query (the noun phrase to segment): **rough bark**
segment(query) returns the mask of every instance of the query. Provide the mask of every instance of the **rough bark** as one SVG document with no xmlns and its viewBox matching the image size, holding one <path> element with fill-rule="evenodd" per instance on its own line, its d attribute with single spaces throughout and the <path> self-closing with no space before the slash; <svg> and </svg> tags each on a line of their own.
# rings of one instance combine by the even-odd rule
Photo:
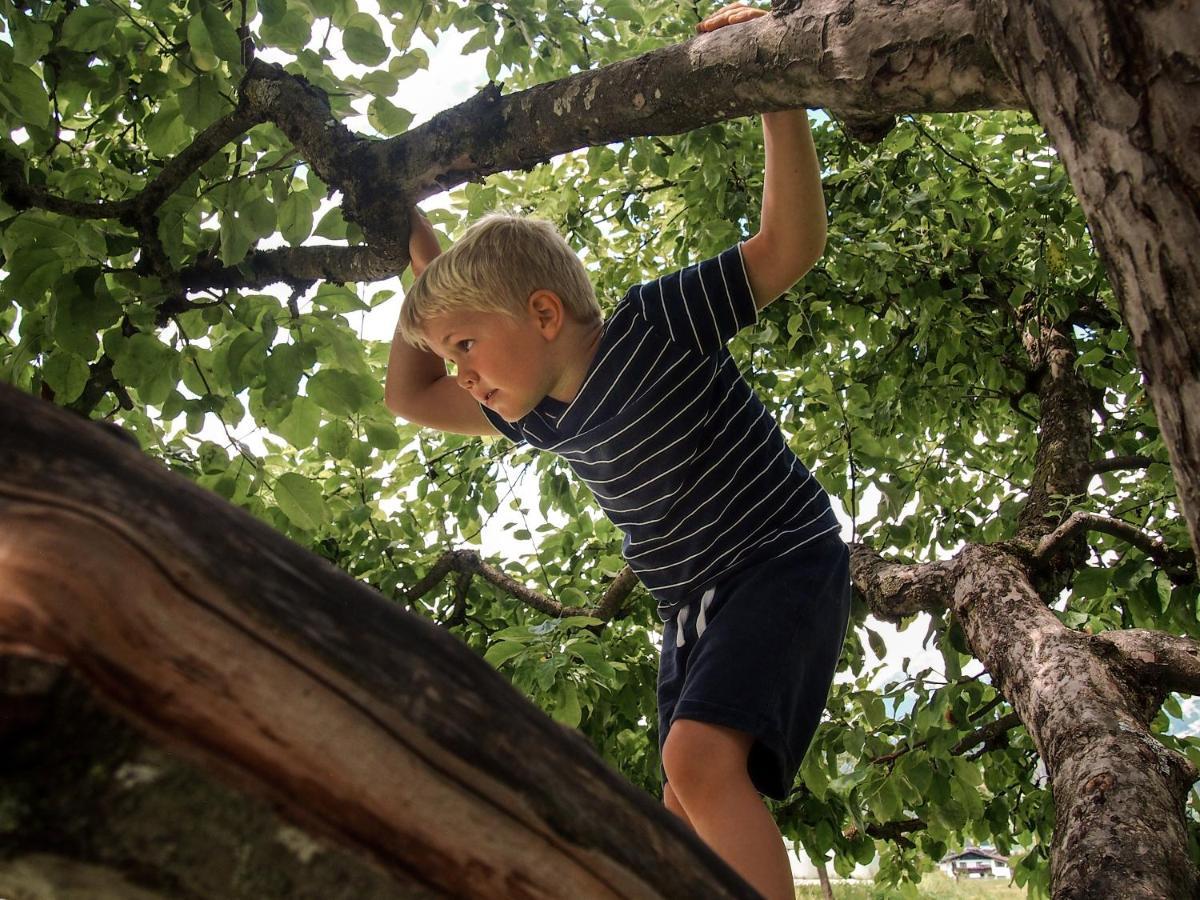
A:
<svg viewBox="0 0 1200 900">
<path fill-rule="evenodd" d="M 430 894 L 511 897 L 578 897 L 753 896 L 751 890 L 663 807 L 608 768 L 578 733 L 555 725 L 451 634 L 395 606 L 243 512 L 169 472 L 122 441 L 49 404 L 0 385 L 0 653 L 56 661 L 145 738 L 279 809 L 285 819 L 376 864 L 396 886 L 419 881 Z M 168 874 L 132 869 L 125 874 L 135 885 L 161 884 Z M 9 771 L 0 783 L 5 794 L 21 789 Z"/>
<path fill-rule="evenodd" d="M 1157 3 L 1108 0 L 985 0 L 981 3 L 993 52 L 1047 130 L 1071 178 L 1132 335 L 1170 457 L 1194 552 L 1200 560 L 1200 253 L 1200 118 L 1200 9 L 1190 0 Z"/>
<path fill-rule="evenodd" d="M 914 565 L 890 563 L 862 546 L 852 552 L 852 576 L 876 616 L 890 620 L 944 605 L 959 623 L 969 646 L 1030 734 L 1048 771 L 1057 815 L 1051 851 L 1051 883 L 1055 898 L 1191 898 L 1199 883 L 1182 811 L 1197 771 L 1186 758 L 1166 748 L 1150 733 L 1149 725 L 1170 690 L 1194 691 L 1200 677 L 1200 650 L 1192 640 L 1136 630 L 1095 636 L 1068 630 L 1046 604 L 1081 561 L 1080 543 L 1087 528 L 1101 523 L 1112 534 L 1111 521 L 1068 512 L 1059 498 L 1083 493 L 1094 469 L 1089 461 L 1092 429 L 1087 388 L 1075 369 L 1075 352 L 1069 328 L 1049 324 L 1028 336 L 1031 368 L 1038 371 L 1040 414 L 1035 472 L 1013 539 L 998 545 L 968 544 L 952 561 Z M 1123 532 L 1162 564 L 1178 562 L 1147 536 L 1130 527 Z"/>
<path fill-rule="evenodd" d="M 842 0 L 811 0 L 798 9 L 730 29 L 723 29 L 631 59 L 505 96 L 491 89 L 401 136 L 356 147 L 354 167 L 374 197 L 408 197 L 415 201 L 468 180 L 495 172 L 530 167 L 563 152 L 640 135 L 677 133 L 734 117 L 782 108 L 821 107 L 850 122 L 888 120 L 903 113 L 1015 107 L 1020 98 L 997 70 L 979 39 L 974 4 L 966 0 L 846 3 Z M 403 208 L 363 224 L 368 233 L 385 233 L 399 226 Z"/>
<path fill-rule="evenodd" d="M 1197 885 L 1196 867 L 1187 854 L 1188 838 L 1181 811 L 1197 771 L 1186 758 L 1164 747 L 1147 732 L 1145 712 L 1109 662 L 1096 653 L 1087 635 L 1068 630 L 1046 606 L 1028 578 L 1024 564 L 997 547 L 968 546 L 958 557 L 959 573 L 951 605 L 972 648 L 1025 725 L 1051 778 L 1055 805 L 1055 825 L 1051 856 L 1051 882 L 1055 899 L 1111 897 L 1132 898 L 1186 898 L 1194 896 Z"/>
<path fill-rule="evenodd" d="M 393 900 L 439 896 L 419 873 L 405 877 L 390 874 L 283 819 L 263 800 L 237 790 L 153 743 L 96 702 L 84 684 L 62 665 L 19 656 L 0 656 L 0 889 L 0 896 L 42 900 L 87 896 L 91 900 L 149 900 L 155 898 L 219 898 L 233 900 L 284 897 L 294 900 Z"/>
</svg>

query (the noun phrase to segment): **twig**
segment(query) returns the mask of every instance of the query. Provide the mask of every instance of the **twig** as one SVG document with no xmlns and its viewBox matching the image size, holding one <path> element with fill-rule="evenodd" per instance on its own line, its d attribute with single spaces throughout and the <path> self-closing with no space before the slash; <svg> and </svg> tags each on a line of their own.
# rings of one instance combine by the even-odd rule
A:
<svg viewBox="0 0 1200 900">
<path fill-rule="evenodd" d="M 1171 550 L 1163 541 L 1127 522 L 1083 511 L 1075 511 L 1052 532 L 1041 539 L 1033 554 L 1035 562 L 1044 563 L 1049 559 L 1064 545 L 1083 531 L 1099 531 L 1122 539 L 1140 549 L 1160 565 L 1174 583 L 1189 583 L 1195 580 L 1195 567 L 1190 561 L 1190 555 Z"/>
</svg>

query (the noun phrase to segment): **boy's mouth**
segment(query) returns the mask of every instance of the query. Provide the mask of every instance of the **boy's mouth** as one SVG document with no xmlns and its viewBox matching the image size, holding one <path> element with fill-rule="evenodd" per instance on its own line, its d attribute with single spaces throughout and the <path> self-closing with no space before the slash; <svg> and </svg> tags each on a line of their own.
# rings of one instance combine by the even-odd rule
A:
<svg viewBox="0 0 1200 900">
<path fill-rule="evenodd" d="M 484 403 L 487 404 L 492 400 L 493 396 L 497 393 L 497 389 L 493 389 L 486 394 L 484 398 Z"/>
</svg>

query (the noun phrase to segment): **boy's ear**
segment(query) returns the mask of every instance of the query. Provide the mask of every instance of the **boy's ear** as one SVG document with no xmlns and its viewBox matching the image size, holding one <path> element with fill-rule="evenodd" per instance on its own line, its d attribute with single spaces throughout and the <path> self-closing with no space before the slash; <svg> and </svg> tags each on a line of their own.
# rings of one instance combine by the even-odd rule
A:
<svg viewBox="0 0 1200 900">
<path fill-rule="evenodd" d="M 547 289 L 538 289 L 530 295 L 527 304 L 530 315 L 538 328 L 547 339 L 553 339 L 561 330 L 565 322 L 566 311 L 562 299 L 554 292 Z"/>
</svg>

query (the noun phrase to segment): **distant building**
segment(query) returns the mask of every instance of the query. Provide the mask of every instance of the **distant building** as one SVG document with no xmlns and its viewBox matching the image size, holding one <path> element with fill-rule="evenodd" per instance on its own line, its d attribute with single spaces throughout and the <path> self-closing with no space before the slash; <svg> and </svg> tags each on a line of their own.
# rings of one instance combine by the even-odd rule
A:
<svg viewBox="0 0 1200 900">
<path fill-rule="evenodd" d="M 989 848 L 968 847 L 959 852 L 947 855 L 939 863 L 941 869 L 946 875 L 956 878 L 1011 878 L 1011 871 L 1008 858 Z"/>
</svg>

